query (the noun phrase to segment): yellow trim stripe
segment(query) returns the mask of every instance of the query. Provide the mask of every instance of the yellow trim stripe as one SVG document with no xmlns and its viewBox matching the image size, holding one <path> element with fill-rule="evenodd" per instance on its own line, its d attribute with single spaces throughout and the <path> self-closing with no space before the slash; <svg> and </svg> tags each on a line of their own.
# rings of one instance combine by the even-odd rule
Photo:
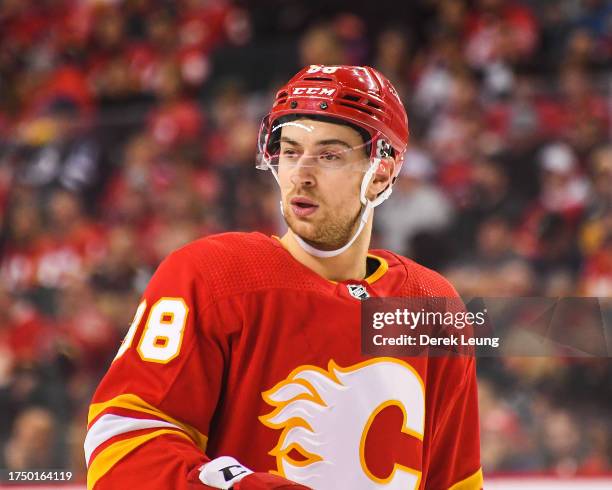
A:
<svg viewBox="0 0 612 490">
<path fill-rule="evenodd" d="M 128 454 L 143 444 L 154 438 L 164 434 L 172 434 L 190 440 L 187 435 L 177 430 L 166 429 L 162 429 L 135 437 L 119 441 L 106 448 L 97 455 L 88 470 L 87 477 L 87 490 L 92 490 L 100 478 L 113 468 L 113 466 Z"/>
<path fill-rule="evenodd" d="M 384 258 L 368 253 L 367 257 L 377 260 L 379 263 L 379 267 L 369 276 L 364 279 L 367 283 L 371 285 L 382 277 L 387 271 L 389 267 L 388 262 Z M 338 283 L 337 281 L 329 280 L 328 278 L 328 282 L 337 285 Z"/>
<path fill-rule="evenodd" d="M 101 413 L 108 408 L 112 407 L 129 409 L 143 413 L 148 413 L 182 428 L 202 450 L 206 450 L 207 441 L 207 437 L 195 428 L 187 424 L 181 422 L 165 414 L 136 395 L 132 394 L 123 394 L 105 402 L 97 403 L 91 405 L 89 410 L 88 419 L 88 425 Z"/>
<path fill-rule="evenodd" d="M 372 284 L 383 276 L 387 271 L 389 267 L 388 262 L 383 258 L 372 254 L 368 254 L 367 256 L 376 260 L 379 261 L 380 265 L 374 273 L 369 276 L 364 279 L 368 284 Z"/>
<path fill-rule="evenodd" d="M 480 469 L 474 473 L 474 474 L 463 480 L 454 484 L 454 485 L 449 488 L 449 490 L 481 490 L 483 487 L 483 482 L 484 484 L 482 469 Z"/>
</svg>

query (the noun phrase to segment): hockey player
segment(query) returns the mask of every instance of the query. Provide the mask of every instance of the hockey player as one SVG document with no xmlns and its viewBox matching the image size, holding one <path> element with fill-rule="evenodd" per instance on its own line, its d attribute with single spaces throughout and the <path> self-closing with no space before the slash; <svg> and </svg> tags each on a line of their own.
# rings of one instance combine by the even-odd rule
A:
<svg viewBox="0 0 612 490">
<path fill-rule="evenodd" d="M 280 186 L 281 210 L 289 229 L 281 239 L 257 233 L 230 233 L 207 237 L 178 249 L 162 262 L 148 286 L 125 338 L 90 407 L 85 452 L 88 469 L 88 489 L 222 489 L 409 490 L 477 490 L 482 487 L 474 358 L 370 357 L 362 355 L 359 324 L 361 300 L 368 297 L 456 297 L 456 292 L 442 276 L 388 250 L 369 250 L 374 208 L 389 197 L 408 143 L 408 118 L 395 89 L 385 77 L 370 67 L 312 65 L 299 72 L 277 94 L 271 111 L 261 125 L 257 166 L 270 171 Z"/>
</svg>

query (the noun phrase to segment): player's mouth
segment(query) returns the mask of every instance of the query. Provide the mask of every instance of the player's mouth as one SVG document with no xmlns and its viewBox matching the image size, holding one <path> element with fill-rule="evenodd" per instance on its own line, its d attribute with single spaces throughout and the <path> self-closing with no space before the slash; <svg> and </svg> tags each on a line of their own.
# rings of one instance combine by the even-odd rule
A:
<svg viewBox="0 0 612 490">
<path fill-rule="evenodd" d="M 307 198 L 301 197 L 295 197 L 290 200 L 291 208 L 294 214 L 298 217 L 306 217 L 311 215 L 318 209 L 318 205 L 313 201 Z"/>
</svg>

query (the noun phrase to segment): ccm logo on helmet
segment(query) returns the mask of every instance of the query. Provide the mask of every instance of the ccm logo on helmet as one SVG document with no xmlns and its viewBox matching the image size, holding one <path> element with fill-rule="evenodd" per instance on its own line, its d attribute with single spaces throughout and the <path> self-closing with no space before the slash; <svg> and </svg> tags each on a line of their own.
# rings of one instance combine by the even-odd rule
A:
<svg viewBox="0 0 612 490">
<path fill-rule="evenodd" d="M 335 88 L 315 87 L 295 87 L 292 92 L 293 95 L 315 95 L 328 96 L 332 96 L 336 90 Z"/>
</svg>

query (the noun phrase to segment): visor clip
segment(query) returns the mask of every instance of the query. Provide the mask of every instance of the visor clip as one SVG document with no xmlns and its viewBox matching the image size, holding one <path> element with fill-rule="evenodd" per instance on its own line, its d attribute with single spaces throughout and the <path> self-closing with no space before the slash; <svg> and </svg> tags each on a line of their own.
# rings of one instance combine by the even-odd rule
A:
<svg viewBox="0 0 612 490">
<path fill-rule="evenodd" d="M 386 158 L 391 156 L 391 145 L 386 141 L 380 138 L 377 142 L 377 156 L 380 158 Z"/>
<path fill-rule="evenodd" d="M 328 107 L 328 106 L 327 102 L 321 102 L 320 104 L 320 108 L 323 110 L 327 109 Z"/>
</svg>

